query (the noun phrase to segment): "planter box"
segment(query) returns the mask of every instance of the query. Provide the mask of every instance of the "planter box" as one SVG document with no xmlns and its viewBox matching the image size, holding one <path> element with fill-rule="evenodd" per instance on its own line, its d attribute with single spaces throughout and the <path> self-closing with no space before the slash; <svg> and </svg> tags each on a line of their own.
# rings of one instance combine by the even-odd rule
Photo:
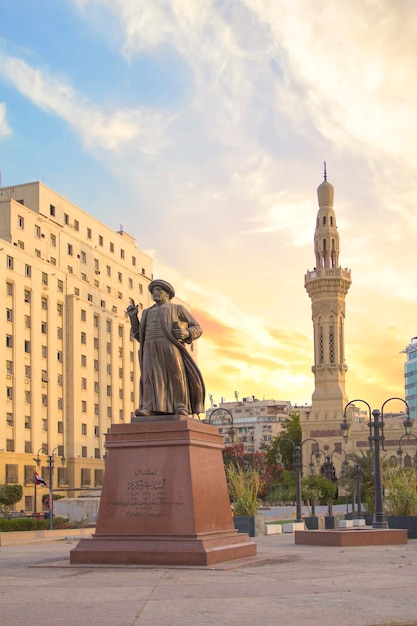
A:
<svg viewBox="0 0 417 626">
<path fill-rule="evenodd" d="M 251 537 L 255 537 L 255 517 L 251 516 L 234 516 L 233 519 L 235 529 L 240 533 L 246 533 Z"/>
<path fill-rule="evenodd" d="M 388 525 L 390 529 L 406 529 L 408 534 L 408 539 L 417 539 L 417 516 L 400 516 L 388 515 L 387 517 Z"/>
</svg>

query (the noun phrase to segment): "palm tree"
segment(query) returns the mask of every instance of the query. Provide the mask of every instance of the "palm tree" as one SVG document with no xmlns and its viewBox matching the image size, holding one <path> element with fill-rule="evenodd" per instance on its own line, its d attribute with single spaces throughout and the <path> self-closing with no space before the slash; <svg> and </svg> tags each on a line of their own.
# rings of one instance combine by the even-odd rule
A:
<svg viewBox="0 0 417 626">
<path fill-rule="evenodd" d="M 366 510 L 369 515 L 373 515 L 375 511 L 375 482 L 374 478 L 375 470 L 375 456 L 373 450 L 360 451 L 347 454 L 347 458 L 355 464 L 359 466 L 361 475 L 361 491 L 362 499 L 366 507 Z M 349 466 L 346 470 L 344 479 L 348 486 L 348 489 L 352 494 L 355 490 L 354 467 Z M 389 463 L 388 459 L 382 459 L 382 469 L 383 481 L 389 467 Z"/>
</svg>

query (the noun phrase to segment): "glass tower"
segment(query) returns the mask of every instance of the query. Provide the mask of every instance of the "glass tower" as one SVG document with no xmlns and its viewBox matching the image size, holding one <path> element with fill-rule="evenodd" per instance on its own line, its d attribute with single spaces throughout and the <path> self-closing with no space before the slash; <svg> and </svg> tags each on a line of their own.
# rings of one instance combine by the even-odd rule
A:
<svg viewBox="0 0 417 626">
<path fill-rule="evenodd" d="M 405 389 L 405 397 L 410 409 L 410 419 L 417 419 L 417 337 L 413 337 L 410 344 L 402 351 L 407 354 L 407 360 L 404 367 Z"/>
</svg>

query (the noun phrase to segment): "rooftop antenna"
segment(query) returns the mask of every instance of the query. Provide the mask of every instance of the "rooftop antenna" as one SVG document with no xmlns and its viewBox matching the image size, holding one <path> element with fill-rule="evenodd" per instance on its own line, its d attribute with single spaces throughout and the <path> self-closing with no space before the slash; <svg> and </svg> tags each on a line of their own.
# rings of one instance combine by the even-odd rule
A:
<svg viewBox="0 0 417 626">
<path fill-rule="evenodd" d="M 327 181 L 327 174 L 326 165 L 326 161 L 324 161 L 324 181 Z"/>
</svg>

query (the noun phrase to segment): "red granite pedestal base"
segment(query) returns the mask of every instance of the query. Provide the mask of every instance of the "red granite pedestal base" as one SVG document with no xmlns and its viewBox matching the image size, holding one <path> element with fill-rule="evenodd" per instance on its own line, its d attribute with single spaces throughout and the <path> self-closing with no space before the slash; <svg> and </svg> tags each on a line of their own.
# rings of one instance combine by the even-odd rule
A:
<svg viewBox="0 0 417 626">
<path fill-rule="evenodd" d="M 71 564 L 96 564 L 209 565 L 256 555 L 256 545 L 246 534 L 238 534 L 234 528 L 222 457 L 223 439 L 218 433 L 216 427 L 191 419 L 181 420 L 149 421 L 124 425 L 114 425 L 106 438 L 107 459 L 100 506 L 95 535 L 89 539 L 82 539 L 70 555 Z"/>
</svg>

